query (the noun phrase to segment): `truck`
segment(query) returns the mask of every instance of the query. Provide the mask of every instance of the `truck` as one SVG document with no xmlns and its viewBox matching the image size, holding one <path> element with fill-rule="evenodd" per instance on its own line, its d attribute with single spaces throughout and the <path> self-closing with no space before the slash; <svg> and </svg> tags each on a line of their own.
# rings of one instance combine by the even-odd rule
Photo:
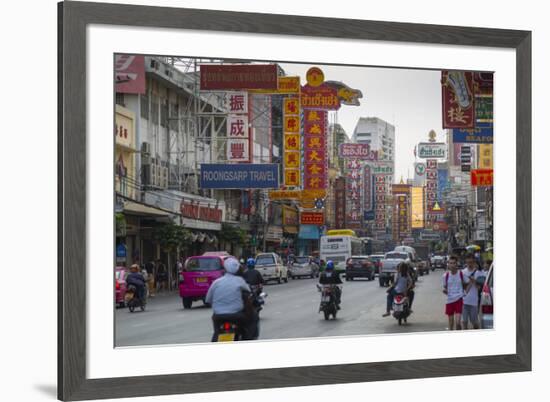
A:
<svg viewBox="0 0 550 402">
<path fill-rule="evenodd" d="M 431 246 L 427 243 L 416 243 L 412 246 L 415 249 L 418 261 L 417 262 L 417 268 L 420 275 L 429 274 L 431 266 L 430 256 L 430 252 Z"/>
<path fill-rule="evenodd" d="M 397 267 L 400 263 L 405 262 L 411 264 L 410 254 L 404 251 L 392 251 L 385 254 L 383 259 L 381 260 L 381 264 L 379 276 L 379 285 L 382 287 L 389 286 L 394 277 L 397 272 Z"/>
</svg>

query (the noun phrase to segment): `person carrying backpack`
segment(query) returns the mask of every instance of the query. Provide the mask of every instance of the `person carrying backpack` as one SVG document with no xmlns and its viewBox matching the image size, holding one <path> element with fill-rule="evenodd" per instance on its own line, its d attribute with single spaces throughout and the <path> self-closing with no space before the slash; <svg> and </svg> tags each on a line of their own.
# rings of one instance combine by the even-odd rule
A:
<svg viewBox="0 0 550 402">
<path fill-rule="evenodd" d="M 449 330 L 462 330 L 461 321 L 463 310 L 464 288 L 465 281 L 463 272 L 458 270 L 458 258 L 453 255 L 448 259 L 448 269 L 443 276 L 443 292 L 447 297 L 445 312 L 448 318 L 449 326 Z"/>
</svg>

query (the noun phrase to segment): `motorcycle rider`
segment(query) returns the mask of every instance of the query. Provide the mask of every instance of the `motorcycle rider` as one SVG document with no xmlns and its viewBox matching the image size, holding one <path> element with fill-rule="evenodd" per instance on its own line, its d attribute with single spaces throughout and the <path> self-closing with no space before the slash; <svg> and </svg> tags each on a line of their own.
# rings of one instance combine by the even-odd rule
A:
<svg viewBox="0 0 550 402">
<path fill-rule="evenodd" d="M 408 264 L 403 262 L 398 265 L 396 274 L 393 282 L 393 286 L 388 289 L 387 302 L 387 307 L 386 312 L 382 317 L 386 317 L 390 315 L 393 299 L 397 294 L 401 294 L 407 296 L 409 299 L 409 312 L 413 313 L 412 312 L 412 303 L 414 299 L 414 292 L 412 289 L 414 286 L 414 281 L 410 275 Z"/>
<path fill-rule="evenodd" d="M 325 270 L 321 273 L 319 282 L 322 286 L 327 284 L 334 285 L 342 284 L 342 281 L 340 277 L 339 273 L 334 271 L 334 264 L 330 259 L 326 264 Z M 335 290 L 335 300 L 337 309 L 340 310 L 341 294 L 341 290 L 338 286 L 334 286 Z"/>
<path fill-rule="evenodd" d="M 254 309 L 246 307 L 243 299 L 247 300 L 247 296 L 251 291 L 249 286 L 242 277 L 238 275 L 240 266 L 239 261 L 234 258 L 227 258 L 224 263 L 224 267 L 226 274 L 213 282 L 206 295 L 205 302 L 211 305 L 213 310 L 213 315 L 212 317 L 214 329 L 213 341 L 217 340 L 217 333 L 220 322 L 226 320 L 235 321 L 243 331 L 243 339 L 248 340 L 257 339 L 258 335 L 258 317 Z"/>
<path fill-rule="evenodd" d="M 126 281 L 128 285 L 132 285 L 136 287 L 137 293 L 138 298 L 143 302 L 145 302 L 145 285 L 146 281 L 137 264 L 133 264 L 130 268 L 130 272 L 127 277 Z"/>
<path fill-rule="evenodd" d="M 265 282 L 262 275 L 259 271 L 255 270 L 255 262 L 254 258 L 249 258 L 246 262 L 247 270 L 243 273 L 243 277 L 247 283 L 251 286 L 258 286 L 262 287 Z"/>
</svg>

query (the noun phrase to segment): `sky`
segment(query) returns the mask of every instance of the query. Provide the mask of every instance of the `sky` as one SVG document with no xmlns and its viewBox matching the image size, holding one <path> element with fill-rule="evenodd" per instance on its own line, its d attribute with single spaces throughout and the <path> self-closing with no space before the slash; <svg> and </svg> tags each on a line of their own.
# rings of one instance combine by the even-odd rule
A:
<svg viewBox="0 0 550 402">
<path fill-rule="evenodd" d="M 337 120 L 342 126 L 350 139 L 360 117 L 377 117 L 395 126 L 396 155 L 395 180 L 414 178 L 413 164 L 415 160 L 413 152 L 416 144 L 427 141 L 429 131 L 433 129 L 437 134 L 437 142 L 446 142 L 446 131 L 442 128 L 440 71 L 361 67 L 316 65 L 323 70 L 326 81 L 340 81 L 352 88 L 361 90 L 363 97 L 360 101 L 361 106 L 353 106 L 343 105 L 337 113 Z M 296 64 L 280 63 L 287 75 L 300 75 L 302 84 L 306 83 L 306 71 L 314 65 L 308 64 Z"/>
</svg>

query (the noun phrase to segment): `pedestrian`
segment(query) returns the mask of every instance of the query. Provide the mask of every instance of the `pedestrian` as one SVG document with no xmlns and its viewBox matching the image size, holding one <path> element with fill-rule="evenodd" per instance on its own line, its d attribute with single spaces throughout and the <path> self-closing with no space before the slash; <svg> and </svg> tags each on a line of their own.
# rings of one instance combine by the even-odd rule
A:
<svg viewBox="0 0 550 402">
<path fill-rule="evenodd" d="M 156 270 L 157 291 L 166 290 L 167 290 L 168 284 L 168 273 L 164 264 L 160 259 L 157 260 L 156 269 Z"/>
<path fill-rule="evenodd" d="M 464 277 L 463 272 L 458 270 L 458 257 L 454 255 L 449 257 L 448 264 L 448 271 L 444 274 L 442 278 L 443 292 L 447 297 L 445 309 L 445 313 L 448 318 L 449 330 L 461 330 L 461 319 L 463 311 L 464 285 Z"/>
<path fill-rule="evenodd" d="M 145 264 L 145 269 L 147 273 L 147 284 L 149 292 L 149 296 L 153 298 L 156 294 L 155 279 L 155 264 L 153 260 L 150 260 L 149 262 Z"/>
<path fill-rule="evenodd" d="M 465 258 L 466 267 L 462 271 L 465 284 L 466 282 L 464 301 L 464 305 L 462 319 L 464 329 L 468 329 L 469 322 L 474 329 L 479 329 L 480 326 L 478 316 L 479 294 L 480 284 L 476 281 L 484 275 L 478 268 L 477 262 L 475 256 L 472 254 L 467 254 Z"/>
<path fill-rule="evenodd" d="M 393 301 L 393 299 L 396 295 L 401 294 L 409 298 L 409 310 L 412 314 L 412 306 L 414 298 L 414 293 L 413 289 L 415 285 L 409 271 L 409 267 L 407 263 L 403 262 L 398 265 L 396 274 L 395 275 L 394 284 L 387 291 L 387 301 L 386 312 L 382 317 L 386 317 L 390 315 Z"/>
</svg>

